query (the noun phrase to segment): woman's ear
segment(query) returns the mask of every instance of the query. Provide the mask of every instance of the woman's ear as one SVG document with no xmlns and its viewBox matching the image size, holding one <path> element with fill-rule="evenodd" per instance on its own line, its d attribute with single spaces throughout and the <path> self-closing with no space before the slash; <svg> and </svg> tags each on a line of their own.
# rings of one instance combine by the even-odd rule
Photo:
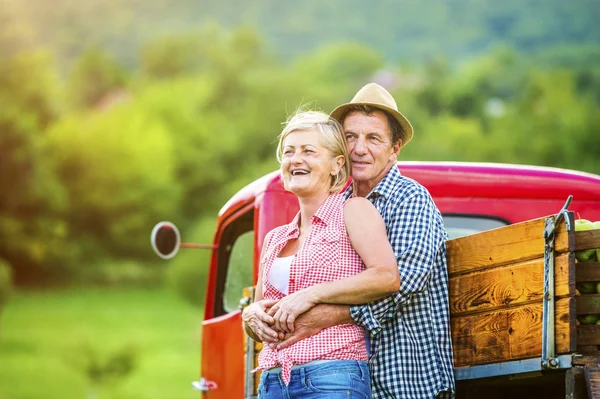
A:
<svg viewBox="0 0 600 399">
<path fill-rule="evenodd" d="M 339 155 L 332 159 L 332 161 L 333 165 L 331 173 L 332 176 L 336 176 L 344 165 L 345 163 L 345 158 L 343 155 Z"/>
</svg>

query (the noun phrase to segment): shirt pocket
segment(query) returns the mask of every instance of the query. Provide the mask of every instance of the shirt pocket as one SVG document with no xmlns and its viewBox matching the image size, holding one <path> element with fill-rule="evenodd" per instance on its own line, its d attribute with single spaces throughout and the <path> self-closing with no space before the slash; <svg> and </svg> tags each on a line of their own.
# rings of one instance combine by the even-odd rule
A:
<svg viewBox="0 0 600 399">
<path fill-rule="evenodd" d="M 334 230 L 326 230 L 316 235 L 308 247 L 308 253 L 306 275 L 306 281 L 310 281 L 309 285 L 323 282 L 332 281 L 340 278 L 336 272 L 337 267 L 340 261 L 342 241 L 342 232 Z"/>
</svg>

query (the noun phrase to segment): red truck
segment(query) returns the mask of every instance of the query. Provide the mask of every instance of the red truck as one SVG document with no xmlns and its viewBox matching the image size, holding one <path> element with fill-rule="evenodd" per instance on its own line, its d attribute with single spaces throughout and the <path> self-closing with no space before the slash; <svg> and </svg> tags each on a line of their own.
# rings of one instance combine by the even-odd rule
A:
<svg viewBox="0 0 600 399">
<path fill-rule="evenodd" d="M 495 307 L 466 306 L 467 310 L 455 308 L 469 276 L 486 276 L 472 281 L 502 278 L 498 271 L 511 269 L 507 261 L 455 271 L 457 260 L 449 258 L 450 292 L 457 392 L 458 398 L 493 397 L 595 397 L 589 381 L 595 376 L 586 374 L 600 359 L 594 356 L 600 342 L 600 328 L 586 330 L 586 346 L 578 346 L 576 341 L 581 333 L 574 316 L 580 310 L 570 310 L 565 319 L 560 313 L 564 300 L 568 309 L 575 308 L 575 263 L 573 252 L 584 245 L 582 238 L 579 245 L 571 242 L 564 247 L 567 271 L 573 269 L 564 288 L 557 288 L 556 296 L 564 295 L 566 299 L 558 301 L 556 331 L 553 323 L 548 331 L 547 311 L 543 312 L 543 332 L 540 306 L 539 329 L 532 332 L 534 343 L 525 347 L 530 338 L 510 341 L 512 319 L 523 310 L 515 306 L 532 306 L 550 297 L 545 291 L 527 290 L 527 298 L 521 299 L 515 292 L 515 283 L 522 292 L 528 281 L 513 281 L 506 290 L 504 301 Z M 523 245 L 529 241 L 544 253 L 543 225 L 542 221 L 521 223 L 560 212 L 569 196 L 574 197 L 569 209 L 592 221 L 600 220 L 600 176 L 557 168 L 481 163 L 435 162 L 399 162 L 398 167 L 402 174 L 416 180 L 428 189 L 442 214 L 449 237 L 449 254 L 485 253 L 501 243 L 497 240 L 513 237 L 511 245 Z M 256 377 L 248 371 L 254 368 L 256 353 L 261 349 L 246 337 L 241 326 L 241 308 L 251 301 L 251 290 L 243 290 L 256 284 L 259 256 L 264 237 L 273 228 L 289 222 L 299 209 L 296 197 L 283 189 L 278 172 L 273 172 L 253 182 L 234 195 L 219 212 L 213 245 L 204 246 L 212 251 L 207 289 L 202 339 L 201 380 L 193 384 L 208 398 L 255 398 Z M 153 230 L 153 245 L 158 254 L 166 258 L 173 256 L 180 245 L 179 234 L 174 226 L 162 223 Z M 459 331 L 473 317 L 505 318 L 498 329 L 474 338 L 462 336 Z M 544 260 L 531 275 L 534 259 L 519 258 L 519 270 L 524 270 L 523 279 L 532 279 L 541 272 L 544 281 Z M 544 358 L 537 353 L 548 342 L 560 353 Z M 600 274 L 593 271 L 584 278 L 580 272 L 579 279 L 600 281 Z M 600 230 L 585 245 L 600 245 Z M 573 224 L 573 214 L 562 212 L 567 225 Z M 562 341 L 565 329 L 569 332 L 567 345 Z M 515 224 L 514 228 L 502 234 L 506 226 Z M 542 241 L 527 239 L 532 233 Z M 582 348 L 592 352 L 580 357 Z M 578 365 L 577 358 L 587 361 Z M 491 267 L 494 273 L 484 274 Z M 484 234 L 491 230 L 501 233 Z M 574 240 L 575 234 L 564 239 Z M 586 313 L 596 311 L 588 307 Z M 600 296 L 597 301 L 600 314 Z"/>
</svg>

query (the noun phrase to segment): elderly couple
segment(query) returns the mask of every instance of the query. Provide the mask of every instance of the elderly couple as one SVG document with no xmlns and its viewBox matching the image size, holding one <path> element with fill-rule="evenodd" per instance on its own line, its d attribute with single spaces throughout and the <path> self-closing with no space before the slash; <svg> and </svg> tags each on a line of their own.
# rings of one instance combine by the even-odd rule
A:
<svg viewBox="0 0 600 399">
<path fill-rule="evenodd" d="M 243 313 L 244 328 L 252 338 L 265 344 L 259 356 L 260 381 L 258 398 L 444 398 L 454 396 L 453 361 L 449 321 L 446 234 L 441 216 L 426 189 L 413 180 L 402 176 L 395 165 L 400 148 L 414 136 L 411 124 L 397 109 L 394 99 L 382 86 L 372 83 L 362 88 L 350 103 L 339 106 L 329 115 L 315 111 L 298 112 L 288 120 L 279 138 L 277 153 L 284 187 L 298 197 L 301 210 L 289 224 L 276 228 L 267 234 L 262 250 L 255 300 Z M 350 175 L 353 183 L 344 190 Z"/>
</svg>

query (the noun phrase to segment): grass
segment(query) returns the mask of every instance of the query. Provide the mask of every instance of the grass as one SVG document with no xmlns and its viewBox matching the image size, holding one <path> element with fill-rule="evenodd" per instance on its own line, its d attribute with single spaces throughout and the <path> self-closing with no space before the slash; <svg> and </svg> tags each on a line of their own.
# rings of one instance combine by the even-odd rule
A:
<svg viewBox="0 0 600 399">
<path fill-rule="evenodd" d="M 160 398 L 181 399 L 198 398 L 199 394 L 191 389 L 191 382 L 199 378 L 201 312 L 184 302 L 173 292 L 166 290 L 90 288 L 66 291 L 53 291 L 19 292 L 13 296 L 0 317 L 0 399 L 81 398 L 114 399 Z M 94 387 L 87 374 L 85 364 L 93 360 L 106 360 L 125 348 L 132 350 L 134 363 L 133 369 L 128 375 Z"/>
</svg>

